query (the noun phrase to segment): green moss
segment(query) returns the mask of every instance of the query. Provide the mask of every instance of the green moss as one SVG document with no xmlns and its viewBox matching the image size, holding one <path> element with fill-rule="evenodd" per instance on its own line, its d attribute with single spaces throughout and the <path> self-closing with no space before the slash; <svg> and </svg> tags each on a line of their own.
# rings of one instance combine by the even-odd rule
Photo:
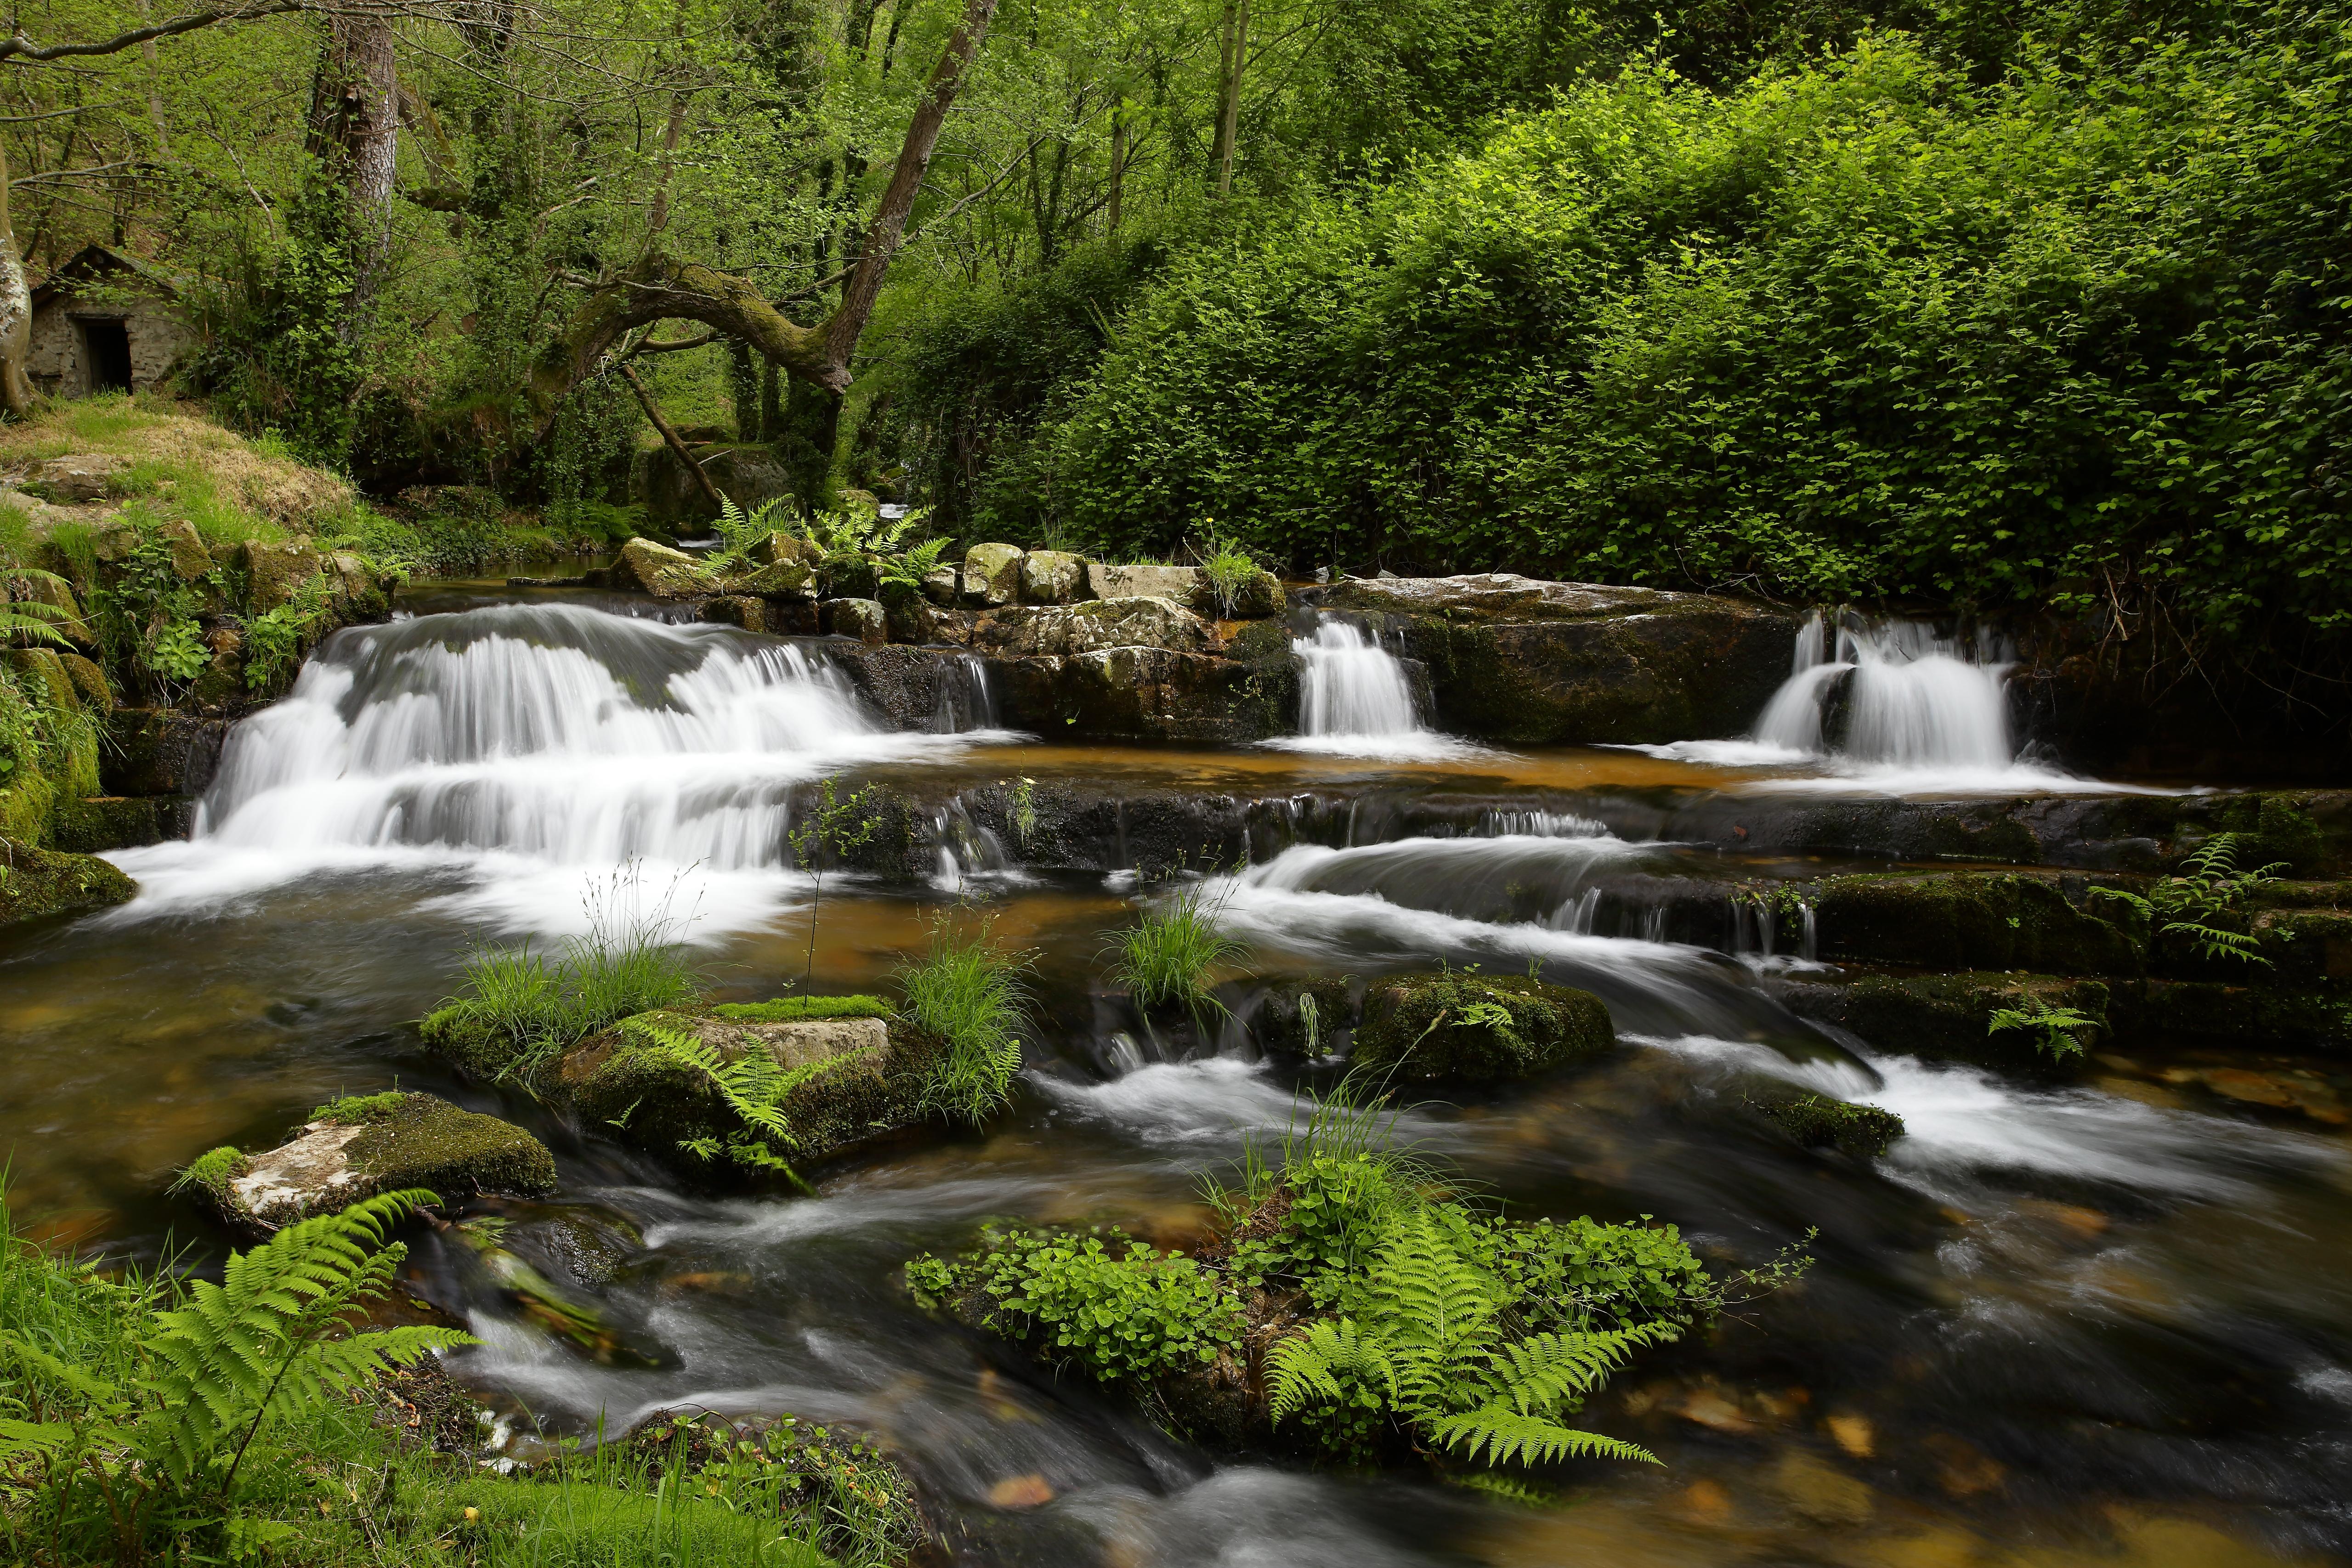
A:
<svg viewBox="0 0 2352 1568">
<path fill-rule="evenodd" d="M 362 1096 L 345 1096 L 314 1108 L 309 1119 L 314 1122 L 327 1122 L 341 1124 L 358 1124 L 386 1120 L 402 1109 L 411 1096 L 396 1090 Z"/>
<path fill-rule="evenodd" d="M 136 885 L 129 876 L 109 862 L 85 855 L 40 850 L 21 842 L 0 841 L 0 925 L 67 912 L 125 903 L 136 894 Z"/>
<path fill-rule="evenodd" d="M 1896 873 L 1833 877 L 1822 882 L 1816 907 L 1820 946 L 1823 955 L 1941 969 L 2024 969 L 2053 973 L 2136 976 L 2145 968 L 2140 946 L 2122 925 L 2074 908 L 2052 881 L 2009 873 L 1953 873 L 1910 875 Z"/>
<path fill-rule="evenodd" d="M 1878 1107 L 1848 1103 L 1809 1093 L 1751 1103 L 1757 1110 L 1808 1147 L 1832 1146 L 1856 1157 L 1883 1155 L 1906 1129 L 1901 1116 Z"/>
<path fill-rule="evenodd" d="M 364 1118 L 368 1128 L 346 1145 L 343 1155 L 354 1171 L 369 1178 L 375 1191 L 416 1186 L 431 1189 L 447 1201 L 476 1192 L 541 1193 L 553 1190 L 557 1177 L 551 1155 L 534 1136 L 497 1118 L 465 1111 L 431 1094 L 398 1094 L 396 1107 L 376 1106 L 385 1096 L 340 1102 L 327 1111 L 356 1103 L 371 1107 Z"/>
<path fill-rule="evenodd" d="M 512 1040 L 468 1003 L 460 1001 L 436 1010 L 421 1021 L 419 1030 L 422 1041 L 469 1078 L 485 1081 L 497 1079 L 513 1062 L 516 1053 Z"/>
<path fill-rule="evenodd" d="M 711 1009 L 716 1017 L 747 1022 L 776 1022 L 838 1018 L 892 1018 L 897 1010 L 887 999 L 863 994 L 835 997 L 785 997 L 760 1002 L 719 1004 Z"/>
<path fill-rule="evenodd" d="M 49 841 L 52 847 L 71 852 L 87 853 L 158 843 L 164 836 L 156 800 L 143 797 L 68 798 L 58 799 L 51 811 Z"/>
<path fill-rule="evenodd" d="M 229 1201 L 228 1183 L 244 1173 L 248 1164 L 247 1156 L 234 1145 L 222 1145 L 205 1152 L 180 1171 L 169 1190 L 174 1193 L 185 1191 L 201 1192 L 226 1207 Z"/>
<path fill-rule="evenodd" d="M 2029 997 L 2050 1008 L 2070 1009 L 2088 1016 L 2103 1034 L 2107 1030 L 2114 988 L 2103 982 L 2015 972 L 1969 972 L 1954 975 L 1914 976 L 1860 975 L 1836 980 L 1798 979 L 1775 986 L 1775 994 L 1800 1015 L 1836 1024 L 1885 1049 L 1937 1053 L 2012 1067 L 2029 1067 L 2038 1061 L 2030 1040 L 2019 1033 L 1989 1034 L 1991 1015 L 1997 1009 L 2019 1007 Z"/>
<path fill-rule="evenodd" d="M 1607 1009 L 1592 995 L 1526 977 L 1452 973 L 1402 977 L 1377 983 L 1367 992 L 1352 1059 L 1355 1069 L 1411 1082 L 1447 1080 L 1483 1084 L 1519 1079 L 1607 1051 L 1615 1041 Z"/>
</svg>

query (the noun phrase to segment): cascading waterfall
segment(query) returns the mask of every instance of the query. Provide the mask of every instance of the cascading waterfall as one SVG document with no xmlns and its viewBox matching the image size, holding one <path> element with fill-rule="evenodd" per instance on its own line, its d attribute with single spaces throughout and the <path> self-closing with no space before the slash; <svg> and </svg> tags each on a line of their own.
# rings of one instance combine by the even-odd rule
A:
<svg viewBox="0 0 2352 1568">
<path fill-rule="evenodd" d="M 880 732 L 844 677 L 799 647 L 714 627 L 624 619 L 570 605 L 509 605 L 344 630 L 319 650 L 287 698 L 237 726 L 188 844 L 163 846 L 141 873 L 157 892 L 202 895 L 233 863 L 233 882 L 265 885 L 320 866 L 500 860 L 520 871 L 604 872 L 629 862 L 714 873 L 778 872 L 788 868 L 791 787 L 844 763 L 936 751 L 940 737 Z"/>
<path fill-rule="evenodd" d="M 961 734 L 999 727 L 994 698 L 984 664 L 979 658 L 966 653 L 951 656 L 941 674 L 931 728 L 939 734 Z"/>
<path fill-rule="evenodd" d="M 1898 622 L 1843 621 L 1833 634 L 1817 612 L 1798 634 L 1792 674 L 1773 697 L 1757 725 L 1756 740 L 1766 745 L 1856 763 L 1909 768 L 2005 770 L 2016 761 L 2004 687 L 2011 665 L 1990 639 L 1980 636 L 1970 643 L 1938 636 L 1927 625 Z M 1844 732 L 1832 745 L 1825 732 L 1832 699 L 1842 694 L 1845 707 Z"/>
<path fill-rule="evenodd" d="M 1360 626 L 1345 619 L 1321 618 L 1311 634 L 1293 637 L 1292 650 L 1300 668 L 1300 736 L 1268 743 L 1289 749 L 1347 755 L 1433 757 L 1450 755 L 1471 749 L 1426 728 L 1419 720 L 1409 678 L 1402 662 Z"/>
</svg>

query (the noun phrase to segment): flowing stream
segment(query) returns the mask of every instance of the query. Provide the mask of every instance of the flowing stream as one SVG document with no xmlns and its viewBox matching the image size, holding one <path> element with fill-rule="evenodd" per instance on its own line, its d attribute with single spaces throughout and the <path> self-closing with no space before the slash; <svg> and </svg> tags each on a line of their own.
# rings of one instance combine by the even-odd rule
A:
<svg viewBox="0 0 2352 1568">
<path fill-rule="evenodd" d="M 562 1188 L 546 1203 L 501 1203 L 512 1248 L 610 1313 L 636 1354 L 599 1365 L 519 1318 L 455 1249 L 420 1238 L 409 1283 L 487 1341 L 449 1364 L 536 1442 L 682 1405 L 799 1415 L 875 1431 L 906 1458 L 972 1564 L 2260 1564 L 2352 1551 L 2352 1152 L 2341 1125 L 2279 1116 L 2167 1083 L 2164 1061 L 2112 1059 L 2079 1087 L 1998 1073 L 1805 1024 L 1773 999 L 1768 962 L 1738 920 L 1747 886 L 1823 871 L 1818 858 L 1727 852 L 1626 828 L 1749 798 L 1762 745 L 1805 758 L 1777 777 L 1802 790 L 1827 758 L 1873 768 L 2021 774 L 2002 723 L 1997 663 L 1907 633 L 1824 632 L 1742 754 L 1451 750 L 1419 726 L 1406 674 L 1354 625 L 1327 619 L 1301 646 L 1309 751 L 1146 752 L 1041 745 L 993 730 L 978 668 L 922 734 L 893 732 L 865 707 L 824 646 L 544 603 L 464 607 L 425 593 L 412 618 L 338 633 L 284 701 L 237 727 L 193 841 L 120 853 L 142 896 L 102 916 L 0 932 L 0 1041 L 12 1068 L 0 1123 L 13 1205 L 49 1236 L 152 1259 L 171 1235 L 217 1256 L 214 1233 L 164 1190 L 173 1169 L 216 1143 L 267 1147 L 322 1098 L 401 1082 L 529 1124 L 557 1152 Z M 1365 977 L 1444 962 L 1587 987 L 1610 1006 L 1623 1044 L 1601 1062 L 1517 1092 L 1417 1108 L 1402 1131 L 1516 1214 L 1669 1219 L 1727 1271 L 1806 1246 L 1811 1275 L 1620 1378 L 1584 1415 L 1665 1461 L 1571 1471 L 1570 1509 L 1527 1509 L 1406 1472 L 1356 1476 L 1207 1454 L 1167 1437 L 1131 1406 L 920 1313 L 897 1277 L 910 1254 L 962 1248 L 987 1217 L 1103 1224 L 1179 1243 L 1211 1222 L 1201 1184 L 1289 1125 L 1300 1082 L 1251 1047 L 1252 987 L 1229 988 L 1237 1019 L 1198 1047 L 1150 1040 L 1100 978 L 1102 934 L 1130 915 L 1133 862 L 1029 872 L 969 802 L 1017 779 L 1231 803 L 1287 829 L 1211 889 L 1256 974 Z M 825 778 L 887 780 L 924 800 L 935 871 L 829 877 L 815 944 L 818 989 L 878 987 L 950 899 L 984 896 L 1003 939 L 1035 949 L 1036 1022 L 1015 1106 L 987 1130 L 880 1155 L 822 1176 L 814 1197 L 716 1197 L 520 1096 L 457 1082 L 418 1045 L 413 1021 L 450 991 L 470 942 L 576 930 L 599 887 L 673 901 L 722 1000 L 769 997 L 800 971 L 809 908 L 782 839 L 805 789 Z M 1773 1083 L 1886 1105 L 1910 1130 L 1878 1161 L 1799 1151 L 1742 1110 Z M 1843 728 L 1823 724 L 1825 691 L 1844 681 Z M 2339 1062 L 2298 1066 L 2352 1091 Z"/>
</svg>

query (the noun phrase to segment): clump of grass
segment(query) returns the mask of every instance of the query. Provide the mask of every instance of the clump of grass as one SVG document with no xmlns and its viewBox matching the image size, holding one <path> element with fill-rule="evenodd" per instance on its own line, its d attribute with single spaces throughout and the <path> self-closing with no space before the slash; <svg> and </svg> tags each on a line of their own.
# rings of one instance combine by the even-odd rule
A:
<svg viewBox="0 0 2352 1568">
<path fill-rule="evenodd" d="M 1209 990 L 1208 977 L 1213 969 L 1240 956 L 1246 946 L 1220 929 L 1226 894 L 1212 892 L 1208 883 L 1192 883 L 1153 905 L 1146 906 L 1134 925 L 1108 934 L 1114 957 L 1107 975 L 1113 983 L 1124 988 L 1139 1006 L 1149 1009 L 1181 1003 L 1198 1019 L 1229 1010 Z"/>
<path fill-rule="evenodd" d="M 700 982 L 679 940 L 694 916 L 675 914 L 676 882 L 651 907 L 641 906 L 635 895 L 639 873 L 633 866 L 593 886 L 585 900 L 590 926 L 584 935 L 566 939 L 554 961 L 526 944 L 479 947 L 466 960 L 464 989 L 433 1015 L 444 1029 L 456 1022 L 489 1037 L 504 1057 L 503 1075 L 527 1079 L 573 1043 L 636 1014 L 680 1007 L 700 997 Z"/>
<path fill-rule="evenodd" d="M 898 977 L 906 994 L 905 1017 L 947 1042 L 948 1051 L 933 1069 L 921 1100 L 927 1111 L 976 1124 L 1006 1103 L 1021 1061 L 1020 1030 L 1029 1000 L 1024 977 L 1032 960 L 1027 953 L 1007 952 L 992 942 L 992 922 L 984 918 L 967 925 L 952 912 L 933 921 L 925 956 L 901 968 Z"/>
<path fill-rule="evenodd" d="M 178 1172 L 168 1191 L 172 1193 L 201 1192 L 218 1197 L 226 1193 L 230 1181 L 243 1173 L 247 1157 L 234 1145 L 224 1145 L 208 1150 Z"/>
</svg>

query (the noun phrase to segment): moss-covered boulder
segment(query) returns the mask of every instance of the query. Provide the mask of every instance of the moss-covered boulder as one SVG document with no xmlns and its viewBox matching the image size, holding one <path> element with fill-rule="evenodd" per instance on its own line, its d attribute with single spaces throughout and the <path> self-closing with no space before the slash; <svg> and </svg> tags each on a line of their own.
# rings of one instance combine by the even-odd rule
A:
<svg viewBox="0 0 2352 1568">
<path fill-rule="evenodd" d="M 771 1003 L 725 1005 L 704 1013 L 667 1012 L 643 1015 L 582 1042 L 561 1058 L 548 1088 L 589 1123 L 634 1145 L 710 1176 L 745 1180 L 803 1170 L 873 1139 L 922 1122 L 924 1090 L 945 1046 L 877 998 L 784 998 Z M 793 1085 L 777 1103 L 786 1136 L 748 1124 L 707 1062 L 724 1068 L 756 1051 L 767 1057 Z"/>
<path fill-rule="evenodd" d="M 253 613 L 261 613 L 294 602 L 306 586 L 327 568 L 320 552 L 308 543 L 248 540 L 237 546 L 237 563 L 245 574 L 247 601 Z"/>
<path fill-rule="evenodd" d="M 1906 1129 L 1901 1116 L 1878 1107 L 1836 1101 L 1811 1092 L 1759 1098 L 1749 1103 L 1759 1113 L 1807 1147 L 1833 1147 L 1857 1157 L 1883 1155 Z"/>
<path fill-rule="evenodd" d="M 2146 967 L 2140 945 L 2125 926 L 2074 906 L 2053 879 L 2006 873 L 1943 873 L 1920 875 L 1888 873 L 1829 878 L 1821 883 L 1815 910 L 1822 956 L 1948 970 L 2014 969 L 2076 975 L 2136 976 Z"/>
<path fill-rule="evenodd" d="M 1601 1053 L 1615 1044 L 1613 1029 L 1606 1007 L 1593 995 L 1527 977 L 1454 972 L 1396 977 L 1374 983 L 1365 995 L 1351 1060 L 1355 1070 L 1402 1083 L 1447 1082 L 1486 1085 L 1521 1079 Z"/>
<path fill-rule="evenodd" d="M 2118 993 L 2113 1009 L 2118 1042 L 2131 1047 L 2145 1043 L 2198 1046 L 2270 1052 L 2287 1051 L 2336 1054 L 2352 1051 L 2352 980 L 2328 979 L 2291 986 L 2153 979 Z M 2268 978 L 2254 970 L 2248 979 Z"/>
<path fill-rule="evenodd" d="M 310 1215 L 336 1210 L 383 1192 L 422 1186 L 451 1204 L 478 1194 L 536 1195 L 552 1191 L 557 1177 L 551 1154 L 532 1135 L 497 1118 L 466 1111 L 438 1097 L 422 1093 L 394 1092 L 341 1100 L 318 1108 L 292 1138 L 274 1150 L 254 1155 L 216 1149 L 189 1168 L 188 1182 L 210 1197 L 232 1223 L 266 1233 Z"/>
<path fill-rule="evenodd" d="M 1297 711 L 1297 675 L 1287 658 L 1270 667 L 1220 656 L 1142 646 L 1115 646 L 1073 655 L 997 659 L 990 666 L 991 685 L 1005 725 L 1072 740 L 1244 744 L 1292 733 Z M 985 618 L 973 635 L 976 647 L 985 632 Z"/>
<path fill-rule="evenodd" d="M 1076 597 L 1085 580 L 1086 561 L 1079 556 L 1063 551 L 1042 549 L 1026 551 L 1021 558 L 1019 568 L 1020 599 L 1026 603 L 1039 605 L 1066 604 Z"/>
<path fill-rule="evenodd" d="M 621 590 L 640 591 L 663 599 L 691 598 L 720 591 L 719 579 L 692 556 L 641 537 L 634 537 L 624 544 L 611 570 L 613 585 Z"/>
<path fill-rule="evenodd" d="M 982 543 L 970 548 L 964 560 L 960 597 L 965 606 L 975 609 L 991 609 L 1019 602 L 1021 597 L 1023 549 L 1005 543 Z"/>
<path fill-rule="evenodd" d="M 1785 611 L 1719 596 L 1535 580 L 1504 572 L 1454 577 L 1344 581 L 1314 596 L 1327 608 L 1376 614 L 1402 634 L 1405 654 L 1428 669 L 1437 724 L 1448 731 L 1513 743 L 1643 743 L 1745 734 L 1785 675 L 1799 620 Z"/>
<path fill-rule="evenodd" d="M 2091 1050 L 2114 1038 L 2110 1011 L 2116 989 L 2103 981 L 2012 972 L 1971 971 L 1950 975 L 1901 976 L 1852 970 L 1842 974 L 1780 977 L 1766 981 L 1774 997 L 1801 1017 L 1837 1026 L 1885 1051 L 1948 1056 L 2013 1068 L 2048 1061 L 2027 1031 L 1990 1031 L 1995 1011 L 2042 1008 L 2072 1010 L 2090 1019 L 2077 1042 Z"/>
<path fill-rule="evenodd" d="M 0 925 L 125 903 L 135 895 L 136 886 L 131 878 L 112 864 L 86 854 L 44 850 L 16 840 L 0 839 Z"/>
<path fill-rule="evenodd" d="M 1357 1006 L 1349 980 L 1324 978 L 1276 981 L 1267 986 L 1244 1016 L 1250 1033 L 1263 1050 L 1288 1055 L 1311 1057 L 1330 1054 L 1356 1023 Z"/>
<path fill-rule="evenodd" d="M 59 798 L 52 809 L 49 840 L 53 849 L 82 854 L 161 843 L 168 835 L 164 811 L 155 798 L 142 797 Z"/>
<path fill-rule="evenodd" d="M 824 601 L 819 607 L 824 630 L 827 634 L 850 638 L 870 644 L 880 644 L 888 641 L 888 613 L 880 602 L 871 598 L 835 598 Z"/>
<path fill-rule="evenodd" d="M 1112 649 L 1135 648 L 1190 653 L 1209 652 L 1215 646 L 1215 632 L 1207 622 L 1180 603 L 1165 598 L 1136 597 L 1090 601 L 1068 606 L 1007 606 L 982 619 L 974 629 L 974 645 L 982 651 L 1005 657 L 1065 656 Z"/>
<path fill-rule="evenodd" d="M 876 599 L 879 587 L 879 573 L 875 562 L 862 552 L 844 551 L 828 557 L 823 561 L 819 575 L 822 595 L 832 598 Z"/>
</svg>

